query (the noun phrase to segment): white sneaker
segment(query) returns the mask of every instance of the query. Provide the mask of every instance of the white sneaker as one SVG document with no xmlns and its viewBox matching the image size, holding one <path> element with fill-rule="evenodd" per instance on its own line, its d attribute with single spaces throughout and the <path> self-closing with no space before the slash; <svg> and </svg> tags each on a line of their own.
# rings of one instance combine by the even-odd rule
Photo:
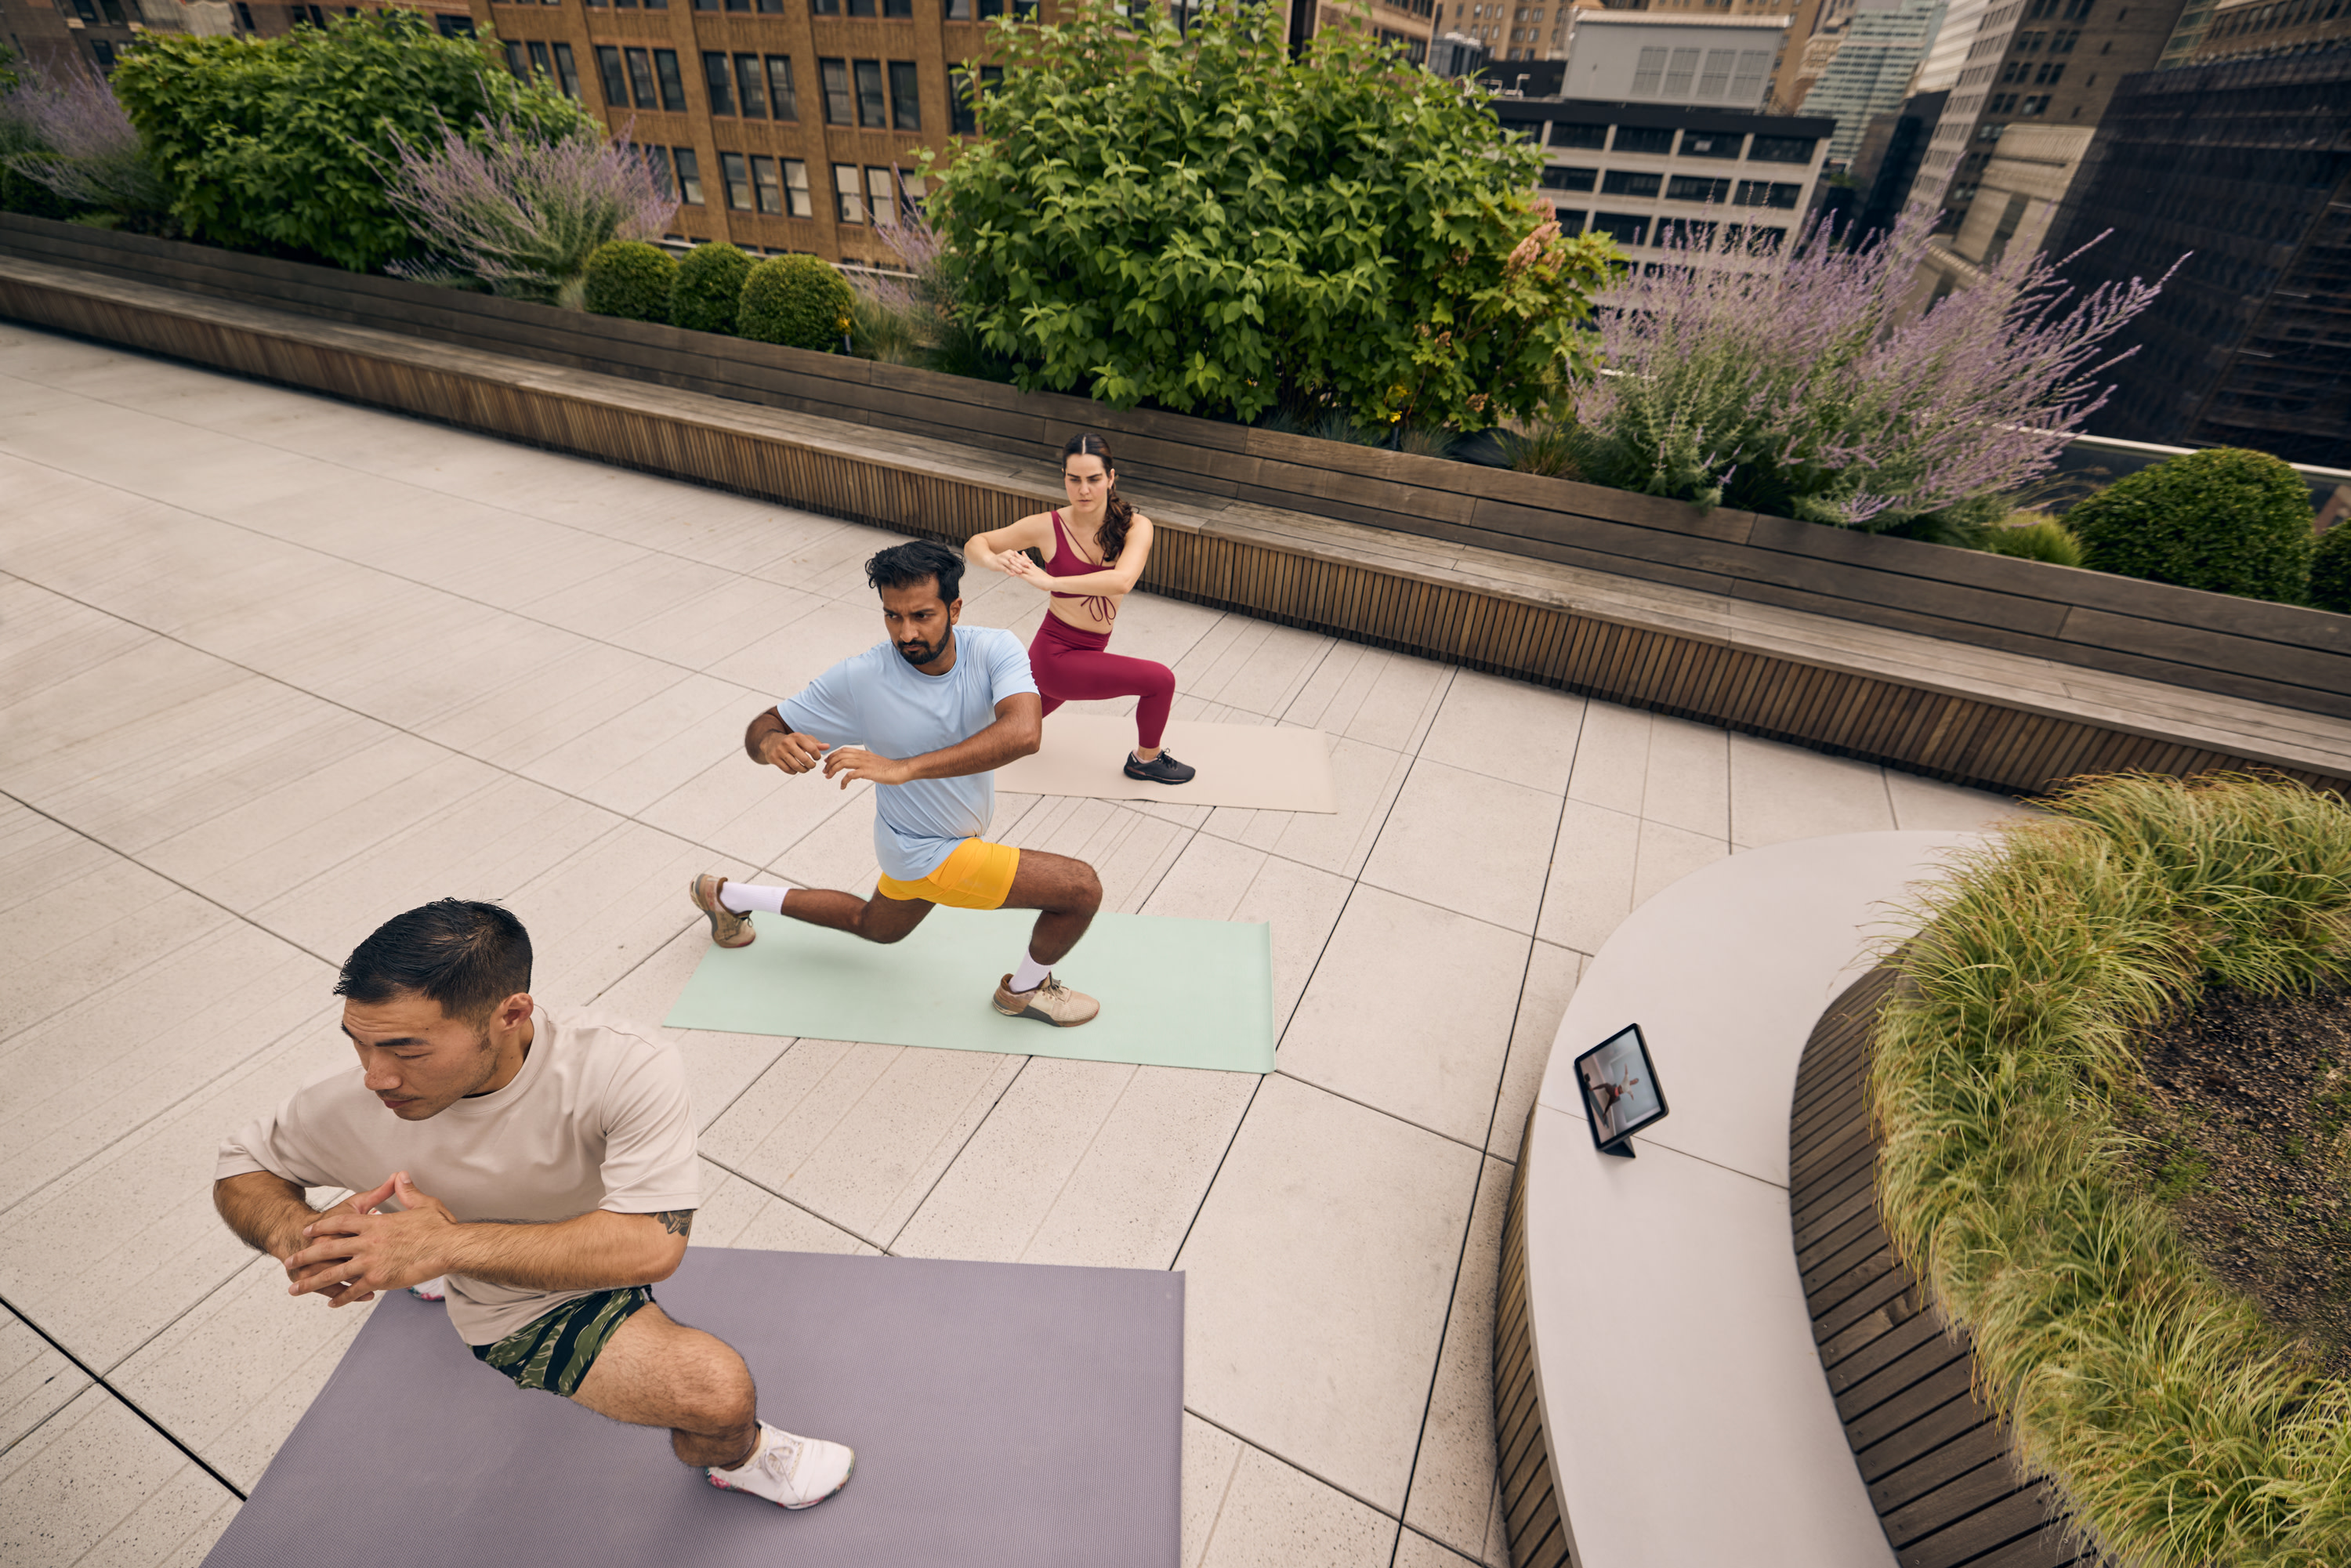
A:
<svg viewBox="0 0 2351 1568">
<path fill-rule="evenodd" d="M 445 1285 L 443 1278 L 436 1277 L 417 1283 L 408 1288 L 409 1293 L 420 1300 L 430 1301 L 440 1301 L 445 1299 Z"/>
<path fill-rule="evenodd" d="M 822 1501 L 845 1486 L 854 1468 L 852 1449 L 838 1443 L 791 1435 L 764 1421 L 760 1423 L 760 1445 L 742 1465 L 733 1469 L 706 1469 L 712 1484 L 721 1489 L 747 1491 L 792 1511 Z"/>
</svg>

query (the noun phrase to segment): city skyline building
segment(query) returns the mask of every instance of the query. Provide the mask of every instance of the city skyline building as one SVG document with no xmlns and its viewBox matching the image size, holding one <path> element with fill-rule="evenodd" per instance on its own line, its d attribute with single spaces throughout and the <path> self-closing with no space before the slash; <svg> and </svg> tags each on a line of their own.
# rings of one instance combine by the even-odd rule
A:
<svg viewBox="0 0 2351 1568">
<path fill-rule="evenodd" d="M 1801 113 L 1834 119 L 1838 123 L 1827 156 L 1832 162 L 1850 164 L 1872 116 L 1896 109 L 1907 95 L 1913 73 L 1935 39 L 1946 0 L 1857 0 L 1833 59 L 1802 102 Z"/>
</svg>

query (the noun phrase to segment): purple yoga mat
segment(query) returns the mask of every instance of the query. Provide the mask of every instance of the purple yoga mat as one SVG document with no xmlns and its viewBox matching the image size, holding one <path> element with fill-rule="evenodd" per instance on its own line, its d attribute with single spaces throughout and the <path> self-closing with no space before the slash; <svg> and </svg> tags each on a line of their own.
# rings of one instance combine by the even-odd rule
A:
<svg viewBox="0 0 2351 1568">
<path fill-rule="evenodd" d="M 762 1416 L 789 1429 L 850 1443 L 859 1453 L 852 1482 L 831 1500 L 798 1512 L 716 1489 L 671 1457 L 665 1431 L 620 1426 L 546 1393 L 523 1391 L 471 1357 L 440 1307 L 398 1293 L 382 1301 L 210 1555 L 205 1568 L 429 1568 L 691 1564 L 698 1568 L 926 1568 L 1172 1567 L 1178 1559 L 1183 1277 L 1164 1272 L 695 1248 L 654 1294 L 670 1315 L 723 1337 L 745 1355 L 759 1388 Z"/>
</svg>

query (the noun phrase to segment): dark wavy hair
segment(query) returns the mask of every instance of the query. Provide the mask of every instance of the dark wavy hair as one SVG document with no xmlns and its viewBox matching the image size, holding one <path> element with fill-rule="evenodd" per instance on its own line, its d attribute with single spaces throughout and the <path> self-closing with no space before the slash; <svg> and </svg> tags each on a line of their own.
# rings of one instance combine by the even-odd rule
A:
<svg viewBox="0 0 2351 1568">
<path fill-rule="evenodd" d="M 865 568 L 869 586 L 876 590 L 916 588 L 927 580 L 935 580 L 941 601 L 952 604 L 958 595 L 966 561 L 962 553 L 931 539 L 918 539 L 881 550 L 869 559 Z"/>
<path fill-rule="evenodd" d="M 1098 538 L 1105 565 L 1115 562 L 1125 543 L 1134 513 L 1133 507 L 1118 493 L 1114 477 L 1106 506 L 1104 521 Z M 1065 444 L 1061 454 L 1064 465 L 1070 457 L 1080 455 L 1096 455 L 1102 461 L 1106 473 L 1115 475 L 1116 463 L 1105 441 L 1097 434 L 1083 434 L 1071 437 Z"/>
<path fill-rule="evenodd" d="M 476 1022 L 486 1019 L 510 997 L 529 989 L 534 954 L 526 929 L 515 915 L 496 904 L 445 898 L 413 909 L 386 921 L 359 945 L 343 965 L 332 993 L 367 1005 L 381 1004 L 404 993 L 418 993 L 440 1005 L 445 1016 Z"/>
</svg>

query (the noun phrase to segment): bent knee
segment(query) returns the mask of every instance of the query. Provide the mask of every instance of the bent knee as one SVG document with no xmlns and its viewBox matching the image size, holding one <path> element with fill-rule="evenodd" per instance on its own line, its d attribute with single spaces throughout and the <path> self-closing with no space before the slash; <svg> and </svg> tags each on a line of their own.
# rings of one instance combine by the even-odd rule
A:
<svg viewBox="0 0 2351 1568">
<path fill-rule="evenodd" d="M 1073 890 L 1073 903 L 1087 913 L 1097 911 L 1102 899 L 1103 890 L 1098 875 L 1092 866 L 1081 862 L 1076 863 L 1076 874 Z"/>
<path fill-rule="evenodd" d="M 1144 691 L 1138 695 L 1147 697 L 1161 698 L 1172 698 L 1176 690 L 1176 679 L 1172 670 L 1166 666 L 1154 664 L 1152 673 L 1146 679 Z"/>
</svg>

